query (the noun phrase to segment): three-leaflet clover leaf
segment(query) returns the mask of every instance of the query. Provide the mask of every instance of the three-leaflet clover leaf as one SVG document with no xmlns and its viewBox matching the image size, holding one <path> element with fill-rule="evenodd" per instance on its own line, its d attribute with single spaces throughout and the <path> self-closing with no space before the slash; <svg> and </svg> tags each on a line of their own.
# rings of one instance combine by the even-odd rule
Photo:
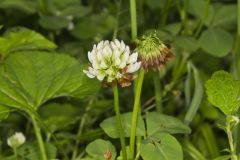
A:
<svg viewBox="0 0 240 160">
<path fill-rule="evenodd" d="M 238 110 L 240 105 L 240 81 L 236 80 L 233 79 L 232 75 L 227 72 L 223 71 L 216 71 L 212 76 L 206 83 L 206 91 L 208 98 L 209 102 L 216 107 L 218 107 L 224 114 L 229 115 L 235 114 Z"/>
</svg>

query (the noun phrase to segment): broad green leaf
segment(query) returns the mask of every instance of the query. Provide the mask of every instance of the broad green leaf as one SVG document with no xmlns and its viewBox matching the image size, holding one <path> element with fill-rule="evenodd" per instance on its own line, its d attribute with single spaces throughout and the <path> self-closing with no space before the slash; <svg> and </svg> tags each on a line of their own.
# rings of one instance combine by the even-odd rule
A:
<svg viewBox="0 0 240 160">
<path fill-rule="evenodd" d="M 19 29 L 15 28 L 16 29 L 12 29 L 5 34 L 4 37 L 0 37 L 0 52 L 1 58 L 5 58 L 6 56 L 12 52 L 15 52 L 21 50 L 51 50 L 56 48 L 56 45 L 52 42 L 48 40 L 40 34 L 34 31 L 22 28 Z"/>
<path fill-rule="evenodd" d="M 200 38 L 200 44 L 202 49 L 209 54 L 216 57 L 223 57 L 227 55 L 231 50 L 233 45 L 233 38 L 231 34 L 221 29 L 208 29 L 203 32 Z"/>
<path fill-rule="evenodd" d="M 172 23 L 167 25 L 162 29 L 165 30 L 171 34 L 171 35 L 175 36 L 180 32 L 181 28 L 181 23 L 177 22 L 178 23 Z"/>
<path fill-rule="evenodd" d="M 0 105 L 0 123 L 1 121 L 1 120 L 5 119 L 8 115 L 10 112 L 10 108 L 3 106 Z"/>
<path fill-rule="evenodd" d="M 100 125 L 100 126 L 109 137 L 114 138 L 119 138 L 119 134 L 116 121 L 116 116 L 105 119 Z M 130 136 L 131 124 L 132 113 L 130 112 L 128 113 L 121 114 L 121 117 L 123 130 L 125 137 L 129 137 Z M 137 126 L 136 131 L 136 135 L 139 136 L 144 136 L 145 134 L 144 122 L 143 121 L 141 116 L 138 116 Z"/>
<path fill-rule="evenodd" d="M 229 27 L 229 25 L 234 25 L 236 23 L 237 19 L 237 6 L 235 5 L 224 5 L 219 9 L 218 9 L 215 15 L 212 25 L 213 27 L 222 26 Z"/>
<path fill-rule="evenodd" d="M 52 131 L 52 133 L 56 131 L 57 130 L 62 129 L 67 126 L 74 123 L 81 118 L 81 111 L 83 111 L 78 108 L 80 107 L 75 107 L 69 104 L 61 104 L 55 103 L 51 103 L 41 107 L 39 110 L 39 115 L 40 115 L 42 120 L 47 127 Z"/>
<path fill-rule="evenodd" d="M 238 111 L 240 104 L 240 81 L 234 80 L 232 75 L 231 74 L 224 71 L 216 71 L 212 76 L 206 83 L 206 91 L 208 98 L 209 102 L 216 107 L 218 107 L 221 111 L 227 115 L 230 115 L 235 113 Z"/>
<path fill-rule="evenodd" d="M 94 141 L 89 144 L 88 145 L 86 148 L 86 152 L 95 160 L 106 160 L 105 155 L 108 151 L 110 153 L 112 158 L 110 159 L 114 160 L 116 156 L 116 150 L 112 143 L 109 141 L 104 140 L 100 139 L 98 139 Z"/>
<path fill-rule="evenodd" d="M 203 97 L 204 93 L 204 89 L 201 78 L 200 77 L 199 71 L 197 69 L 194 65 L 190 63 L 193 70 L 195 85 L 194 93 L 193 96 L 192 100 L 188 109 L 188 111 L 184 119 L 185 123 L 188 124 L 192 121 L 198 110 L 201 104 Z"/>
<path fill-rule="evenodd" d="M 18 149 L 18 154 L 21 158 L 19 159 L 21 159 L 25 158 L 23 159 L 36 160 L 41 160 L 41 154 L 37 143 L 32 143 L 26 142 L 28 143 L 22 144 L 24 145 L 19 148 Z M 45 143 L 46 153 L 48 158 L 51 159 L 55 159 L 57 154 L 57 150 L 55 146 L 53 144 L 49 143 Z"/>
<path fill-rule="evenodd" d="M 206 20 L 205 18 L 204 24 L 208 25 L 206 26 L 210 25 L 211 22 L 214 16 L 214 10 L 210 2 L 207 1 L 209 0 L 189 0 L 189 5 L 188 9 L 189 13 L 201 19 L 202 20 L 204 20 L 204 19 L 206 15 Z M 207 15 L 204 14 L 208 13 L 207 14 Z"/>
<path fill-rule="evenodd" d="M 174 42 L 175 46 L 181 49 L 186 52 L 190 53 L 195 51 L 200 47 L 199 45 L 199 41 L 194 38 L 195 37 L 183 36 L 177 36 L 176 38 L 175 36 Z"/>
<path fill-rule="evenodd" d="M 112 16 L 104 13 L 100 13 L 102 14 L 93 15 L 83 18 L 77 23 L 74 29 L 71 34 L 77 38 L 82 39 L 92 39 L 95 37 L 99 37 L 97 36 L 103 37 L 112 32 L 116 24 L 116 19 Z"/>
<path fill-rule="evenodd" d="M 63 17 L 55 16 L 41 16 L 39 22 L 40 25 L 44 28 L 52 30 L 59 30 L 67 27 L 69 23 L 69 20 Z"/>
<path fill-rule="evenodd" d="M 55 49 L 56 47 L 56 45 L 52 42 L 50 41 L 40 34 L 34 31 L 27 29 L 21 28 L 17 30 L 12 29 L 3 36 L 9 41 L 10 45 L 10 49 L 9 52 L 11 52 L 19 50 L 39 50 L 44 49 L 48 50 Z"/>
<path fill-rule="evenodd" d="M 6 9 L 10 9 L 19 10 L 29 14 L 31 14 L 35 12 L 36 12 L 37 8 L 37 2 L 32 0 L 1 0 L 0 3 L 0 8 Z"/>
<path fill-rule="evenodd" d="M 153 135 L 142 141 L 140 148 L 140 153 L 143 159 L 144 160 L 183 160 L 183 154 L 181 146 L 175 138 L 169 134 L 165 133 L 159 133 L 154 135 Z"/>
<path fill-rule="evenodd" d="M 99 83 L 95 80 L 90 79 L 82 72 L 83 68 L 76 60 L 64 54 L 33 51 L 31 52 L 17 52 L 9 56 L 6 60 L 4 64 L 0 68 L 1 75 L 0 76 L 0 104 L 21 109 L 29 111 L 30 110 L 36 109 L 44 103 L 49 100 L 57 97 L 68 96 L 81 97 L 93 94 L 98 90 Z"/>
<path fill-rule="evenodd" d="M 166 132 L 171 134 L 182 133 L 190 133 L 191 131 L 191 129 L 181 121 L 178 119 L 174 117 L 162 114 L 155 112 L 148 112 L 146 116 L 147 134 L 148 136 L 161 132 Z"/>
</svg>

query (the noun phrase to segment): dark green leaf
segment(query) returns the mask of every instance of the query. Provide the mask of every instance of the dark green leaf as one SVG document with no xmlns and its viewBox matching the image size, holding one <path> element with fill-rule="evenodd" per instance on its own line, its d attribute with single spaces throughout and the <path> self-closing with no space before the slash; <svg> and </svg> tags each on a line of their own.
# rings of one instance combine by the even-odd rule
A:
<svg viewBox="0 0 240 160">
<path fill-rule="evenodd" d="M 162 114 L 155 112 L 148 112 L 146 116 L 147 134 L 148 136 L 152 135 L 156 133 L 162 132 L 166 132 L 171 134 L 182 133 L 190 133 L 191 131 L 191 129 L 181 121 L 178 119 L 174 117 Z"/>
<path fill-rule="evenodd" d="M 110 159 L 115 159 L 116 155 L 116 150 L 115 148 L 110 141 L 102 140 L 103 139 L 98 139 L 94 141 L 89 144 L 88 145 L 86 149 L 86 152 L 95 160 L 106 160 L 105 155 L 108 152 L 110 152 L 112 156 L 111 156 L 112 158 Z"/>
<path fill-rule="evenodd" d="M 175 138 L 169 134 L 163 133 L 158 133 L 158 134 L 151 136 L 146 139 L 142 141 L 140 148 L 140 153 L 143 159 L 146 160 L 183 160 L 183 154 L 181 146 Z"/>
<path fill-rule="evenodd" d="M 117 127 L 116 118 L 116 116 L 105 119 L 100 125 L 102 129 L 103 129 L 106 134 L 112 138 L 119 138 L 119 132 Z M 131 124 L 132 112 L 128 113 L 121 114 L 121 117 L 123 130 L 125 137 L 129 137 L 130 136 Z M 136 131 L 136 135 L 140 136 L 144 136 L 145 134 L 144 122 L 143 121 L 141 116 L 138 116 L 138 119 Z"/>
<path fill-rule="evenodd" d="M 201 36 L 200 39 L 201 48 L 206 52 L 213 56 L 218 57 L 223 57 L 227 55 L 231 50 L 233 46 L 233 38 L 231 34 L 221 29 L 209 29 L 205 31 L 204 31 Z"/>
</svg>

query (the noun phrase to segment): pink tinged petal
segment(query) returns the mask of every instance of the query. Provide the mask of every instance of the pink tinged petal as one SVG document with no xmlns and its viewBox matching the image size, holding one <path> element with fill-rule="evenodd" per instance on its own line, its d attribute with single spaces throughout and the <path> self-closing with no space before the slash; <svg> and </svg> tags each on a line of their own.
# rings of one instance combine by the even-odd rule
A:
<svg viewBox="0 0 240 160">
<path fill-rule="evenodd" d="M 136 62 L 138 57 L 138 53 L 136 52 L 132 54 L 131 54 L 129 58 L 127 63 L 129 64 L 134 63 Z"/>
<path fill-rule="evenodd" d="M 136 62 L 136 63 L 128 65 L 127 72 L 130 73 L 137 72 L 135 71 L 139 70 L 140 66 L 141 66 L 141 62 Z"/>
</svg>

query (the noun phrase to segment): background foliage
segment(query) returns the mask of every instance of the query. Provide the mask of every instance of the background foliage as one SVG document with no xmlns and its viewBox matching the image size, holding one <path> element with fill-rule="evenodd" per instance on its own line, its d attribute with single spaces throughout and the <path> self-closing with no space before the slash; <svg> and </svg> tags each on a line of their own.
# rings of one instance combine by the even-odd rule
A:
<svg viewBox="0 0 240 160">
<path fill-rule="evenodd" d="M 19 155 L 25 159 L 38 159 L 39 155 L 29 114 L 35 116 L 45 131 L 43 135 L 49 157 L 70 158 L 76 144 L 81 157 L 96 159 L 103 151 L 95 148 L 109 148 L 115 157 L 120 145 L 115 138 L 118 137 L 114 123 L 109 117 L 113 116 L 113 102 L 111 89 L 103 88 L 98 91 L 100 84 L 83 76 L 82 70 L 87 64 L 87 53 L 93 45 L 103 39 L 111 40 L 114 36 L 131 44 L 131 25 L 129 1 L 122 0 L 0 0 L 0 13 L 1 35 L 0 39 L 1 73 L 5 72 L 12 76 L 0 75 L 0 145 L 0 159 L 11 158 L 12 153 L 6 142 L 7 137 L 16 131 L 21 131 L 26 135 L 28 142 L 20 148 Z M 143 117 L 147 125 L 148 134 L 153 135 L 153 141 L 158 141 L 158 138 L 166 140 L 175 146 L 176 153 L 182 149 L 185 159 L 189 160 L 194 159 L 200 160 L 211 159 L 227 154 L 228 143 L 224 132 L 217 126 L 224 123 L 225 119 L 223 114 L 219 109 L 212 107 L 204 93 L 204 83 L 216 70 L 224 70 L 231 73 L 218 73 L 207 83 L 207 88 L 212 88 L 211 92 L 219 91 L 220 96 L 233 87 L 237 89 L 230 93 L 227 101 L 233 105 L 236 111 L 239 106 L 239 98 L 234 100 L 233 95 L 238 94 L 239 82 L 233 82 L 233 79 L 238 79 L 240 74 L 240 58 L 239 54 L 240 40 L 240 21 L 238 15 L 240 8 L 235 0 L 137 0 L 137 8 L 138 36 L 155 32 L 159 38 L 169 45 L 175 54 L 175 58 L 159 72 L 148 71 L 145 77 L 141 101 Z M 132 109 L 133 99 L 133 87 L 120 89 L 121 111 L 123 115 L 125 129 L 130 128 L 129 113 Z M 221 109 L 226 115 L 230 112 L 218 94 L 215 95 L 220 99 L 216 101 L 209 96 L 209 101 Z M 148 139 L 146 139 L 146 143 L 141 145 L 142 157 L 148 160 L 149 152 Z M 141 118 L 136 133 L 144 136 L 143 122 Z M 169 152 L 168 145 L 163 141 L 161 145 L 166 149 L 166 154 L 175 159 Z M 230 74 L 221 81 L 214 79 L 216 75 L 221 77 L 221 74 Z M 240 132 L 236 132 L 234 138 L 238 141 Z M 174 134 L 175 138 L 163 132 Z M 161 117 L 156 111 L 161 112 Z M 226 86 L 218 90 L 222 85 Z M 129 135 L 126 129 L 125 135 Z M 157 149 L 155 154 L 159 155 Z M 154 136 L 158 132 L 162 133 Z M 20 112 L 16 111 L 20 108 Z"/>
</svg>

